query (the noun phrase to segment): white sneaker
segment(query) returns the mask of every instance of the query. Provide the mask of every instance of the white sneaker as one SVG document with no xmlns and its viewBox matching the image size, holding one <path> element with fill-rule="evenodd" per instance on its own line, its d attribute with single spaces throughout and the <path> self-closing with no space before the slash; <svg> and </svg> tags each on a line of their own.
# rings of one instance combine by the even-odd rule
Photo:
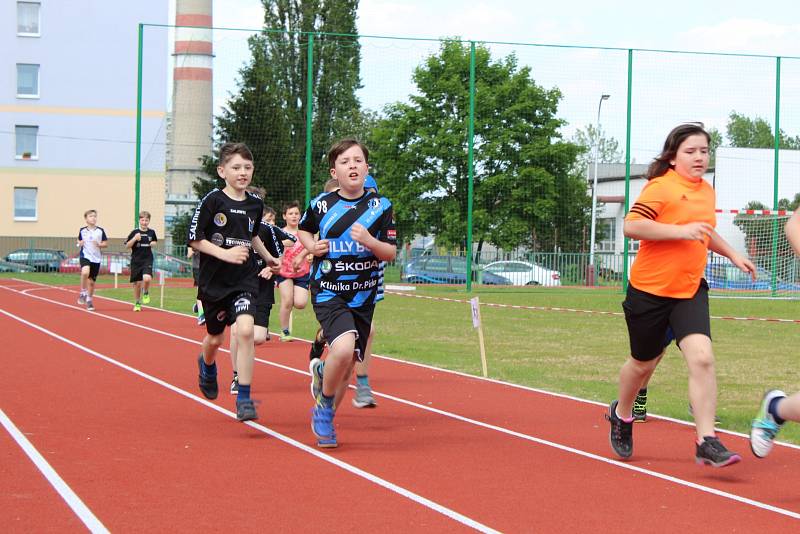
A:
<svg viewBox="0 0 800 534">
<path fill-rule="evenodd" d="M 762 400 L 758 414 L 751 424 L 750 439 L 750 444 L 753 454 L 759 458 L 764 458 L 769 454 L 773 446 L 774 439 L 781 427 L 769 412 L 769 405 L 774 398 L 786 397 L 785 392 L 778 390 L 771 390 L 766 392 Z"/>
</svg>

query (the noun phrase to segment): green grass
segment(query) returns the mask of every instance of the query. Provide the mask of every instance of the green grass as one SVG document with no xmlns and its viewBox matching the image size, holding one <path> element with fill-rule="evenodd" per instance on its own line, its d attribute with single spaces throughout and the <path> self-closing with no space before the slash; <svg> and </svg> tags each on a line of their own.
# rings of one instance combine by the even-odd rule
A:
<svg viewBox="0 0 800 534">
<path fill-rule="evenodd" d="M 616 396 L 618 372 L 629 351 L 625 322 L 621 316 L 555 311 L 525 310 L 481 306 L 489 372 L 492 378 L 608 403 Z M 718 380 L 718 412 L 725 428 L 746 433 L 765 389 L 777 387 L 791 393 L 800 390 L 800 367 L 796 363 L 800 324 L 747 321 L 711 320 Z M 376 353 L 478 375 L 481 371 L 477 332 L 472 327 L 469 304 L 389 295 L 376 309 Z M 463 300 L 479 295 L 481 303 L 491 303 L 620 312 L 623 296 L 619 289 L 543 288 L 479 288 L 468 295 L 462 288 L 431 286 L 419 288 L 412 294 Z M 649 392 L 649 410 L 659 414 L 687 420 L 687 371 L 682 357 L 673 343 L 652 379 Z M 736 316 L 796 318 L 798 302 L 783 300 L 711 299 L 712 316 Z M 188 314 L 194 301 L 194 289 L 166 288 L 165 308 Z M 294 314 L 294 334 L 309 340 L 317 329 L 311 306 Z M 76 275 L 47 275 L 33 273 L 17 277 L 47 283 L 76 285 Z M 120 289 L 101 289 L 99 294 L 132 302 L 132 291 L 126 282 Z M 800 444 L 800 425 L 789 424 L 782 430 L 781 439 Z M 153 304 L 158 306 L 158 289 L 153 289 Z M 274 328 L 278 314 L 274 310 L 272 322 Z"/>
</svg>

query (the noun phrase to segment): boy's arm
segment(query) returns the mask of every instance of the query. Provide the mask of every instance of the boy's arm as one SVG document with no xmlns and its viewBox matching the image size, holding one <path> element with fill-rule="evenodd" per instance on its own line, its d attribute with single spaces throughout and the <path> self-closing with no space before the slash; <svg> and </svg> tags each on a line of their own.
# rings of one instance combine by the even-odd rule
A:
<svg viewBox="0 0 800 534">
<path fill-rule="evenodd" d="M 352 238 L 372 251 L 377 258 L 382 261 L 392 261 L 396 258 L 396 244 L 381 241 L 372 235 L 363 225 L 357 223 L 352 226 L 351 233 Z"/>
<path fill-rule="evenodd" d="M 259 236 L 255 236 L 252 240 L 252 244 L 254 249 L 266 262 L 270 266 L 274 266 L 278 264 L 279 260 L 272 256 L 263 243 Z"/>
<path fill-rule="evenodd" d="M 135 231 L 130 234 L 129 233 L 128 239 L 125 244 L 126 248 L 131 249 L 132 249 L 135 244 L 140 240 L 140 235 L 138 231 Z"/>
<path fill-rule="evenodd" d="M 328 253 L 329 248 L 327 239 L 317 239 L 310 232 L 303 230 L 298 230 L 297 237 L 303 245 L 305 249 L 315 256 L 321 257 Z"/>
<path fill-rule="evenodd" d="M 188 242 L 195 251 L 215 257 L 228 263 L 237 264 L 243 264 L 249 256 L 249 252 L 246 246 L 236 246 L 229 249 L 224 249 L 214 244 L 207 240 L 203 239 Z"/>
<path fill-rule="evenodd" d="M 98 242 L 98 247 L 101 248 L 105 248 L 108 246 L 107 237 L 104 230 L 102 228 L 101 231 L 101 238 L 99 244 Z"/>
<path fill-rule="evenodd" d="M 756 281 L 756 267 L 750 260 L 741 255 L 732 247 L 715 231 L 713 231 L 711 237 L 708 248 L 713 252 L 728 257 L 734 265 L 744 272 L 750 272 L 752 281 Z"/>
</svg>

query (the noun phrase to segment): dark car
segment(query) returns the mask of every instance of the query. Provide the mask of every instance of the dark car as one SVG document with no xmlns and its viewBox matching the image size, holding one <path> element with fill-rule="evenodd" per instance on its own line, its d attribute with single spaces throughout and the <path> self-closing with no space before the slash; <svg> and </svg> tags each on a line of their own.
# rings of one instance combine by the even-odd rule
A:
<svg viewBox="0 0 800 534">
<path fill-rule="evenodd" d="M 36 271 L 45 272 L 54 272 L 58 271 L 61 263 L 66 257 L 65 253 L 60 250 L 33 248 L 26 248 L 24 249 L 18 249 L 11 252 L 5 257 L 5 261 L 14 263 L 27 265 L 31 267 Z"/>
<path fill-rule="evenodd" d="M 707 264 L 704 275 L 710 289 L 728 290 L 761 291 L 772 290 L 772 276 L 770 272 L 757 266 L 756 280 L 752 281 L 751 275 L 740 270 L 727 259 L 721 260 L 716 258 Z M 800 291 L 800 285 L 777 278 L 775 282 L 775 289 L 779 291 Z"/>
<path fill-rule="evenodd" d="M 5 261 L 0 260 L 0 273 L 4 273 L 15 272 L 19 273 L 22 272 L 33 272 L 34 268 L 30 266 L 23 264 Z"/>
<path fill-rule="evenodd" d="M 466 284 L 466 258 L 454 256 L 421 256 L 407 264 L 402 275 L 403 281 L 410 283 L 451 284 Z M 482 272 L 482 284 L 499 285 L 510 285 L 511 281 L 503 277 L 487 272 Z M 477 272 L 473 271 L 472 280 L 478 280 Z"/>
</svg>

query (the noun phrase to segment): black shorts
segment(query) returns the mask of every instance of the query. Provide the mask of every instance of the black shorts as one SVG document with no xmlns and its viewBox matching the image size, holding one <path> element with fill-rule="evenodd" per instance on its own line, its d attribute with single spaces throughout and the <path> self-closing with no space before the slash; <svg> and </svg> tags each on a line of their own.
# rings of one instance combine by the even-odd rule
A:
<svg viewBox="0 0 800 534">
<path fill-rule="evenodd" d="M 131 263 L 131 267 L 130 282 L 137 282 L 143 280 L 144 275 L 148 275 L 152 277 L 153 262 L 143 262 L 141 263 Z"/>
<path fill-rule="evenodd" d="M 204 314 L 206 321 L 206 328 L 209 335 L 218 335 L 223 333 L 226 326 L 234 324 L 238 316 L 245 315 L 256 316 L 256 299 L 252 293 L 247 292 L 232 293 L 218 301 L 214 301 L 202 300 Z"/>
<path fill-rule="evenodd" d="M 274 277 L 270 279 L 264 279 L 259 276 L 259 285 L 257 301 L 257 305 L 272 305 L 275 303 L 274 292 Z"/>
<path fill-rule="evenodd" d="M 264 304 L 258 303 L 256 306 L 256 312 L 254 318 L 254 324 L 268 329 L 269 325 L 269 320 L 271 312 L 272 304 Z"/>
<path fill-rule="evenodd" d="M 81 271 L 84 266 L 89 266 L 89 278 L 96 281 L 98 274 L 99 274 L 100 264 L 99 262 L 96 263 L 92 262 L 85 258 L 81 257 L 79 261 L 80 263 Z"/>
<path fill-rule="evenodd" d="M 316 317 L 322 328 L 326 342 L 331 346 L 342 335 L 351 332 L 356 333 L 355 358 L 359 361 L 363 361 L 372 321 L 375 305 L 371 304 L 355 308 L 349 307 L 346 301 L 340 297 L 334 297 L 333 299 L 320 303 L 313 304 Z"/>
<path fill-rule="evenodd" d="M 638 290 L 629 283 L 625 300 L 622 304 L 628 328 L 631 352 L 633 358 L 640 361 L 649 361 L 658 357 L 674 338 L 678 345 L 683 338 L 691 334 L 702 334 L 711 338 L 708 296 L 708 285 L 703 278 L 697 291 L 693 297 L 685 299 L 662 297 Z"/>
</svg>

